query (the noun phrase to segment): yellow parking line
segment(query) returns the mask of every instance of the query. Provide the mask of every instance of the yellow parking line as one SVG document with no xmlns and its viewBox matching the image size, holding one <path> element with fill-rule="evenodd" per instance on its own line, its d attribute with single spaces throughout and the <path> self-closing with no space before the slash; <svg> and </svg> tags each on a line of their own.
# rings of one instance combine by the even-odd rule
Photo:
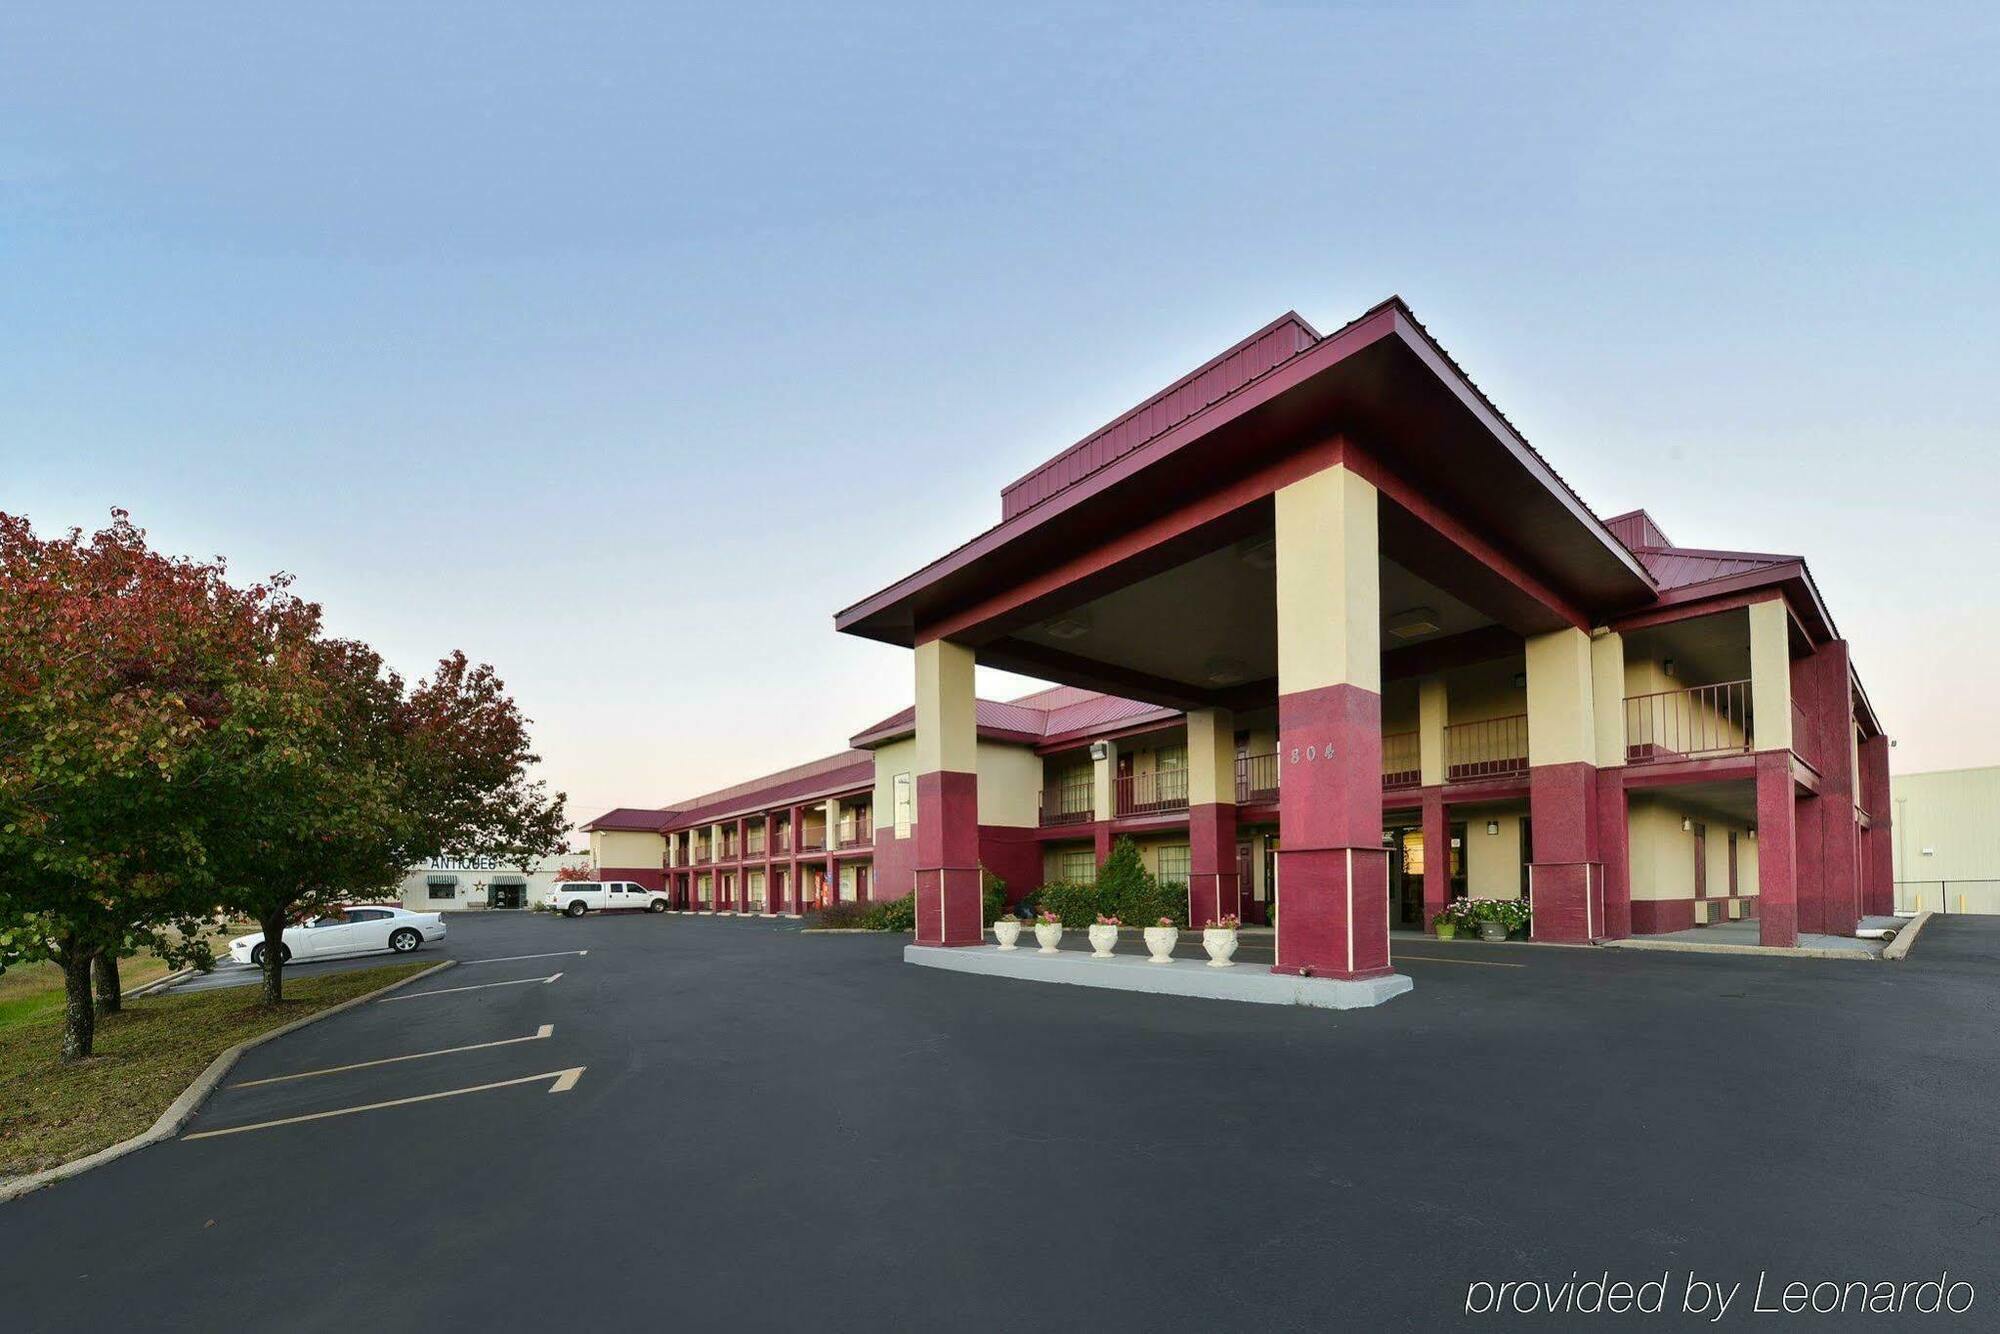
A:
<svg viewBox="0 0 2000 1334">
<path fill-rule="evenodd" d="M 1525 964 L 1469 959 L 1451 958 L 1440 956 L 1398 954 L 1392 953 L 1392 963 L 1407 960 L 1507 968 L 1525 968 Z"/>
<path fill-rule="evenodd" d="M 552 1037 L 554 1025 L 544 1024 L 532 1035 L 358 1062 L 332 1067 L 239 1082 L 228 1086 L 232 1088 L 245 1088 L 291 1081 L 378 1066 L 544 1039 Z"/>
<path fill-rule="evenodd" d="M 565 1093 L 574 1087 L 586 1067 L 576 1067 L 461 1088 L 219 1129 L 181 1135 L 182 1140 L 204 1139 L 319 1120 L 491 1090 L 552 1080 L 548 1093 Z"/>
</svg>

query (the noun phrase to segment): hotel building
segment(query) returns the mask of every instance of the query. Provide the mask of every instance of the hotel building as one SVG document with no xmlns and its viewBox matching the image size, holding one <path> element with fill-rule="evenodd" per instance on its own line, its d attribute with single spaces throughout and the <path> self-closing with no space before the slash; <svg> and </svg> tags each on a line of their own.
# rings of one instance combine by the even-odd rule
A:
<svg viewBox="0 0 2000 1334">
<path fill-rule="evenodd" d="M 601 873 L 669 886 L 688 909 L 796 913 L 822 896 L 916 899 L 920 944 L 978 942 L 982 867 L 1018 897 L 1051 878 L 1088 878 L 1121 834 L 1134 837 L 1158 876 L 1187 884 L 1190 920 L 1280 918 L 1278 970 L 1360 978 L 1386 972 L 1390 929 L 1420 929 L 1452 896 L 1531 897 L 1537 938 L 1576 943 L 1754 917 L 1764 944 L 1793 945 L 1801 932 L 1843 934 L 1893 901 L 1887 739 L 1802 557 L 1677 546 L 1644 510 L 1600 519 L 1467 377 L 1400 300 L 1390 299 L 1330 335 L 1286 314 L 1003 489 L 1000 523 L 835 617 L 837 630 L 912 649 L 915 706 L 854 734 L 847 752 L 666 808 L 610 811 L 587 826 Z M 1057 683 L 1010 702 L 974 698 L 975 662 Z"/>
</svg>

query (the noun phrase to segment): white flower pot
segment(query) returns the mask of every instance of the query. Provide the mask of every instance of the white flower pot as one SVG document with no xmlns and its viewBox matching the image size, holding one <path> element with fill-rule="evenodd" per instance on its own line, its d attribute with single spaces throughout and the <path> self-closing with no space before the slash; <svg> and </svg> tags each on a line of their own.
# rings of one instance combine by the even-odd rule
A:
<svg viewBox="0 0 2000 1334">
<path fill-rule="evenodd" d="M 1145 942 L 1150 954 L 1149 962 L 1157 964 L 1169 963 L 1178 938 L 1178 928 L 1170 926 L 1154 926 L 1145 928 L 1144 933 Z"/>
<path fill-rule="evenodd" d="M 993 922 L 992 928 L 998 941 L 998 949 L 1005 951 L 1017 950 L 1017 943 L 1021 929 L 1021 923 L 1017 920 L 1003 920 Z"/>
<path fill-rule="evenodd" d="M 1209 956 L 1209 967 L 1233 967 L 1233 956 L 1238 946 L 1238 934 L 1235 929 L 1208 927 L 1203 929 L 1203 946 Z"/>
<path fill-rule="evenodd" d="M 1504 942 L 1507 938 L 1507 929 L 1502 923 L 1491 921 L 1480 922 L 1480 935 L 1483 940 L 1491 942 Z"/>
<path fill-rule="evenodd" d="M 1039 952 L 1043 954 L 1056 954 L 1064 930 L 1060 923 L 1047 923 L 1037 922 L 1034 928 L 1036 938 L 1040 946 Z"/>
<path fill-rule="evenodd" d="M 1093 924 L 1088 928 L 1087 935 L 1093 951 L 1092 957 L 1101 958 L 1110 958 L 1119 936 L 1119 927 L 1111 925 Z"/>
</svg>

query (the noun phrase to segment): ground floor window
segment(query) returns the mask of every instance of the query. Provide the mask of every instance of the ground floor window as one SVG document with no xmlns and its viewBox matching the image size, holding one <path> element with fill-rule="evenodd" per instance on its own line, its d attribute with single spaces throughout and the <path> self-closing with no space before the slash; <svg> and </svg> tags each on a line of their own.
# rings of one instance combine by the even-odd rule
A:
<svg viewBox="0 0 2000 1334">
<path fill-rule="evenodd" d="M 1163 884 L 1178 884 L 1185 887 L 1190 879 L 1191 869 L 1190 847 L 1186 845 L 1167 845 L 1159 848 L 1157 854 L 1157 879 Z"/>
<path fill-rule="evenodd" d="M 1058 856 L 1057 880 L 1079 884 L 1091 884 L 1095 882 L 1097 867 L 1094 849 L 1063 850 Z"/>
<path fill-rule="evenodd" d="M 431 877 L 427 883 L 428 897 L 431 901 L 455 899 L 457 882 L 456 877 L 444 876 L 446 877 Z"/>
</svg>

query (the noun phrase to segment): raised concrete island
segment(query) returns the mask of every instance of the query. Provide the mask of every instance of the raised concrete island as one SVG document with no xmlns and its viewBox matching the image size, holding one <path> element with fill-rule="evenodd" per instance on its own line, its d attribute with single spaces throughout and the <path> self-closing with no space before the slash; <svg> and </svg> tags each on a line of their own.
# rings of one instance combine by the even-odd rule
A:
<svg viewBox="0 0 2000 1334">
<path fill-rule="evenodd" d="M 1176 959 L 1161 965 L 1131 954 L 1102 959 L 1074 950 L 1045 955 L 1034 949 L 1003 951 L 994 946 L 943 947 L 914 945 L 904 947 L 906 963 L 981 975 L 1198 998 L 1335 1009 L 1363 1008 L 1378 1005 L 1413 988 L 1412 979 L 1399 973 L 1357 980 L 1277 974 L 1256 963 L 1217 969 L 1203 961 Z"/>
</svg>

